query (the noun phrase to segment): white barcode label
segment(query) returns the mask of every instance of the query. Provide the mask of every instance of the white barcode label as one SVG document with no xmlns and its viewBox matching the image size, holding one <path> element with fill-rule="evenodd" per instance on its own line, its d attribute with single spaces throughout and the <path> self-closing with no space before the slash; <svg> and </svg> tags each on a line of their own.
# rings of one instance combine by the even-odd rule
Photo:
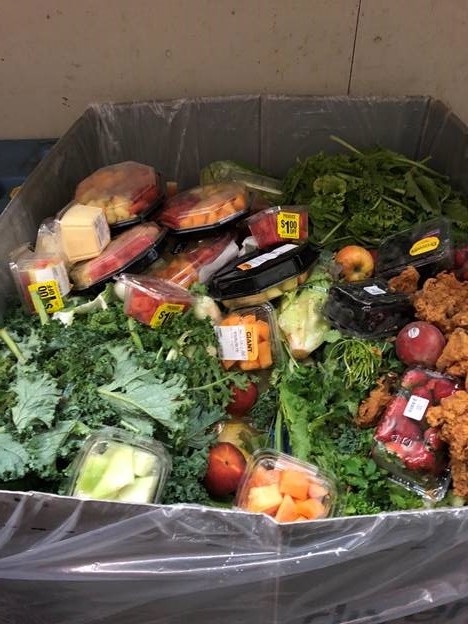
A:
<svg viewBox="0 0 468 624">
<path fill-rule="evenodd" d="M 291 244 L 286 244 L 272 251 L 251 259 L 237 267 L 242 270 L 247 270 L 258 267 L 265 263 L 278 257 L 292 250 L 297 248 L 297 245 Z"/>
<path fill-rule="evenodd" d="M 216 326 L 215 329 L 219 344 L 219 355 L 222 360 L 235 360 L 248 361 L 248 351 L 246 327 L 241 325 L 237 325 L 235 326 Z"/>
<path fill-rule="evenodd" d="M 385 294 L 386 291 L 382 289 L 376 285 L 372 285 L 363 288 L 366 292 L 372 295 L 376 295 Z"/>
<path fill-rule="evenodd" d="M 404 416 L 408 417 L 417 421 L 421 421 L 424 416 L 429 403 L 428 399 L 414 395 L 411 395 L 403 413 Z"/>
</svg>

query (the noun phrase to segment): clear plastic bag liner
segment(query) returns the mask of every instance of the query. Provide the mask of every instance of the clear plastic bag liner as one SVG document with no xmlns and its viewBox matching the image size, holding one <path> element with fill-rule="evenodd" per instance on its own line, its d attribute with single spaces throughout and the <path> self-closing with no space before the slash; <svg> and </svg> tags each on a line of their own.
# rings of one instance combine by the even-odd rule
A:
<svg viewBox="0 0 468 624">
<path fill-rule="evenodd" d="M 145 506 L 88 501 L 39 494 L 3 493 L 0 498 L 2 525 L 0 529 L 0 603 L 5 622 L 30 624 L 29 612 L 20 613 L 25 604 L 37 621 L 49 624 L 127 624 L 141 622 L 148 624 L 210 623 L 353 624 L 376 624 L 404 617 L 403 622 L 443 621 L 466 622 L 462 619 L 422 619 L 421 611 L 453 609 L 453 603 L 468 596 L 468 578 L 464 572 L 468 540 L 468 510 L 441 510 L 384 514 L 371 517 L 342 518 L 280 526 L 267 516 L 189 506 Z"/>
<path fill-rule="evenodd" d="M 468 620 L 468 577 L 465 570 L 468 550 L 468 509 L 443 509 L 324 520 L 280 526 L 266 516 L 194 506 L 145 506 L 79 500 L 34 493 L 1 492 L 0 497 L 0 623 L 17 624 L 287 624 L 406 624 L 422 622 L 465 624 Z M 456 186 L 468 192 L 468 129 L 444 105 L 428 97 L 379 98 L 259 96 L 255 95 L 91 106 L 32 173 L 0 217 L 0 323 L 7 295 L 14 292 L 7 265 L 10 251 L 35 238 L 40 222 L 62 209 L 71 200 L 77 183 L 100 167 L 130 159 L 149 165 L 177 182 L 181 191 L 197 184 L 200 169 L 211 162 L 226 159 L 250 163 L 281 177 L 296 160 L 322 150 L 332 153 L 343 149 L 328 138 L 334 133 L 358 148 L 379 144 L 416 158 L 432 154 L 431 166 L 449 175 Z"/>
</svg>

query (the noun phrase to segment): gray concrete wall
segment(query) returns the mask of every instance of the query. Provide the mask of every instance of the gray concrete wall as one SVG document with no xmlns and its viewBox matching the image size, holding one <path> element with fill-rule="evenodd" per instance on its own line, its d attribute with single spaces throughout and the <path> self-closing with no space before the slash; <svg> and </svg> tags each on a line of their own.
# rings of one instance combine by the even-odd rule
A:
<svg viewBox="0 0 468 624">
<path fill-rule="evenodd" d="M 430 94 L 443 100 L 468 122 L 467 82 L 468 74 L 468 0 L 0 0 L 0 138 L 57 136 L 64 132 L 91 102 L 171 98 L 186 95 L 220 95 L 246 93 L 333 94 Z"/>
</svg>

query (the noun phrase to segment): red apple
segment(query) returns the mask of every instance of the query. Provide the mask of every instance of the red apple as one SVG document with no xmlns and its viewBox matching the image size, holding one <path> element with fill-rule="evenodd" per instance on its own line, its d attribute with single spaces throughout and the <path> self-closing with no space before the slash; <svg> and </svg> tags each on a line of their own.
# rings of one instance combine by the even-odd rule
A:
<svg viewBox="0 0 468 624">
<path fill-rule="evenodd" d="M 433 367 L 440 356 L 446 344 L 445 338 L 438 328 L 428 322 L 422 321 L 416 321 L 408 324 L 401 329 L 397 336 L 395 345 L 397 357 L 407 365 L 420 365 L 428 367 Z"/>
<path fill-rule="evenodd" d="M 242 416 L 252 408 L 256 401 L 258 395 L 257 386 L 251 381 L 249 381 L 247 386 L 244 390 L 233 385 L 230 387 L 231 391 L 231 400 L 225 410 L 232 416 Z"/>
<path fill-rule="evenodd" d="M 374 269 L 374 260 L 372 255 L 368 250 L 363 247 L 355 245 L 349 245 L 344 247 L 336 254 L 335 261 L 341 268 L 341 273 L 346 281 L 351 282 L 363 280 L 372 276 Z"/>
<path fill-rule="evenodd" d="M 235 492 L 246 467 L 246 461 L 244 456 L 241 451 L 232 444 L 227 442 L 223 442 L 218 444 L 210 449 L 208 461 L 208 467 L 204 482 L 204 484 L 209 494 L 216 497 L 225 497 Z"/>
</svg>

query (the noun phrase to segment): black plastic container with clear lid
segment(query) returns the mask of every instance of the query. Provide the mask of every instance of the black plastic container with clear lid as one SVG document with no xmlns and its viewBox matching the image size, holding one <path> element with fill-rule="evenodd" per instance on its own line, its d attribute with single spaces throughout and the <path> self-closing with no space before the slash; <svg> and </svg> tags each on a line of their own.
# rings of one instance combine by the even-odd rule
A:
<svg viewBox="0 0 468 624">
<path fill-rule="evenodd" d="M 328 299 L 324 307 L 324 313 L 334 327 L 346 333 L 365 338 L 379 338 L 394 335 L 405 325 L 413 319 L 414 311 L 408 297 L 400 293 L 394 293 L 389 290 L 385 280 L 378 278 L 373 278 L 365 281 L 335 285 L 330 288 Z"/>
<path fill-rule="evenodd" d="M 453 263 L 453 249 L 452 230 L 450 221 L 445 218 L 437 218 L 416 225 L 384 239 L 379 247 L 375 274 L 387 279 L 401 273 L 407 266 L 413 266 L 418 270 L 422 281 L 452 267 Z"/>
</svg>

